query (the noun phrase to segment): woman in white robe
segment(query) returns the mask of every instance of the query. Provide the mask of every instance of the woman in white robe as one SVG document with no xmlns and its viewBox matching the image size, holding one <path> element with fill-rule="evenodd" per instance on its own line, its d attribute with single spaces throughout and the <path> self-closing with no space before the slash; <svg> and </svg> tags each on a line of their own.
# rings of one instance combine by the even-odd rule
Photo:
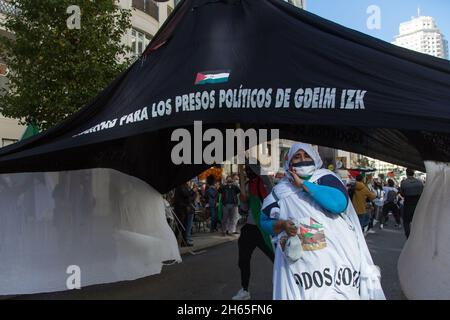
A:
<svg viewBox="0 0 450 320">
<path fill-rule="evenodd" d="M 341 299 L 385 299 L 380 282 L 381 275 L 378 267 L 374 265 L 359 224 L 358 219 L 342 181 L 331 171 L 322 168 L 322 159 L 310 144 L 295 143 L 290 150 L 285 163 L 286 176 L 265 200 L 262 208 L 261 223 L 266 232 L 272 234 L 275 247 L 275 257 L 273 277 L 273 299 L 278 300 Z"/>
</svg>

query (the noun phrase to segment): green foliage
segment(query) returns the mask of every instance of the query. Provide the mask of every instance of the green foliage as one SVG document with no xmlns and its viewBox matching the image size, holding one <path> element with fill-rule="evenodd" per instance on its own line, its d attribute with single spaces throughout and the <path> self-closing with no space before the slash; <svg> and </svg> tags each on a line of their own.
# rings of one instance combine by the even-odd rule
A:
<svg viewBox="0 0 450 320">
<path fill-rule="evenodd" d="M 23 124 L 37 124 L 42 130 L 51 127 L 84 106 L 128 66 L 129 60 L 123 58 L 130 48 L 120 42 L 122 37 L 131 26 L 130 18 L 131 12 L 118 7 L 113 0 L 12 0 L 11 3 L 18 9 L 16 13 L 8 15 L 3 26 L 14 34 L 14 40 L 4 37 L 0 38 L 0 54 L 6 61 L 11 71 L 8 77 L 10 82 L 8 91 L 4 91 L 0 100 L 0 112 L 6 116 L 21 119 Z M 78 5 L 81 10 L 80 29 L 69 29 L 67 20 L 73 15 L 66 10 L 70 5 Z"/>
</svg>

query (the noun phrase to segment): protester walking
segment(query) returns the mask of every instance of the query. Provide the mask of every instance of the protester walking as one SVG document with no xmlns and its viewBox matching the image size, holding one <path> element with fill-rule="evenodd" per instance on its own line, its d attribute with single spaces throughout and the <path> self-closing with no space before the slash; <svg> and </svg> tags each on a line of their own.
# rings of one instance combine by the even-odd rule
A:
<svg viewBox="0 0 450 320">
<path fill-rule="evenodd" d="M 262 203 L 264 199 L 268 194 L 261 178 L 251 170 L 250 166 L 246 165 L 246 173 L 248 180 L 246 184 L 245 195 L 241 195 L 241 201 L 248 209 L 248 215 L 246 223 L 242 228 L 238 242 L 239 256 L 239 260 L 238 264 L 241 274 L 241 288 L 237 294 L 231 299 L 236 300 L 249 300 L 251 297 L 249 292 L 250 272 L 250 267 L 251 259 L 254 249 L 259 248 L 273 263 L 274 255 L 270 235 L 262 230 L 260 222 L 260 216 Z"/>
</svg>

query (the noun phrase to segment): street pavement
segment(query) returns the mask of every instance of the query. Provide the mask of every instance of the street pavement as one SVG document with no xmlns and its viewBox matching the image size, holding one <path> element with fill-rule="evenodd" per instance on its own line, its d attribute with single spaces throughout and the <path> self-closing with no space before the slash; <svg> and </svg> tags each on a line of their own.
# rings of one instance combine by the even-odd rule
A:
<svg viewBox="0 0 450 320">
<path fill-rule="evenodd" d="M 373 258 L 375 264 L 381 268 L 382 280 L 382 284 L 387 300 L 402 300 L 406 299 L 401 290 L 397 269 L 397 262 L 406 240 L 403 229 L 397 229 L 393 228 L 391 223 L 390 225 L 381 230 L 376 227 L 374 234 L 368 234 L 366 240 Z"/>
<path fill-rule="evenodd" d="M 215 240 L 215 247 L 206 248 L 203 246 L 199 254 L 194 255 L 184 250 L 183 263 L 164 267 L 161 274 L 137 280 L 110 284 L 91 286 L 79 290 L 55 293 L 20 296 L 14 299 L 156 299 L 205 300 L 230 299 L 240 288 L 240 276 L 238 266 L 237 237 L 224 238 L 225 243 Z M 392 300 L 401 300 L 405 298 L 400 288 L 397 272 L 397 261 L 405 241 L 403 231 L 389 226 L 382 230 L 376 229 L 374 234 L 368 234 L 366 239 L 375 262 L 382 269 L 382 283 L 387 299 Z M 260 300 L 270 300 L 272 296 L 272 263 L 256 248 L 252 261 L 252 276 L 250 284 L 250 291 L 253 299 Z M 208 236 L 204 234 L 202 242 Z M 214 237 L 218 237 L 217 233 Z"/>
</svg>

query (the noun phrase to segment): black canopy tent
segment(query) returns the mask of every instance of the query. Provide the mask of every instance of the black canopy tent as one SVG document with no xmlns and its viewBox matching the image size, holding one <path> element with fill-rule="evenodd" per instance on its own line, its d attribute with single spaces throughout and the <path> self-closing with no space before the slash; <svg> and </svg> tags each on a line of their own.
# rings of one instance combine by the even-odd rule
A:
<svg viewBox="0 0 450 320">
<path fill-rule="evenodd" d="M 58 171 L 94 168 L 111 168 L 141 178 L 162 193 L 202 171 L 207 165 L 174 165 L 171 160 L 171 150 L 176 142 L 170 142 L 174 128 L 192 128 L 194 121 L 202 121 L 204 128 L 233 129 L 238 122 L 242 128 L 278 128 L 282 137 L 351 151 L 424 171 L 423 160 L 450 162 L 450 62 L 407 50 L 343 27 L 279 0 L 185 0 L 175 10 L 157 34 L 142 57 L 83 109 L 57 126 L 37 136 L 0 150 L 0 173 Z M 220 83 L 212 83 L 215 76 L 221 76 Z"/>
</svg>

